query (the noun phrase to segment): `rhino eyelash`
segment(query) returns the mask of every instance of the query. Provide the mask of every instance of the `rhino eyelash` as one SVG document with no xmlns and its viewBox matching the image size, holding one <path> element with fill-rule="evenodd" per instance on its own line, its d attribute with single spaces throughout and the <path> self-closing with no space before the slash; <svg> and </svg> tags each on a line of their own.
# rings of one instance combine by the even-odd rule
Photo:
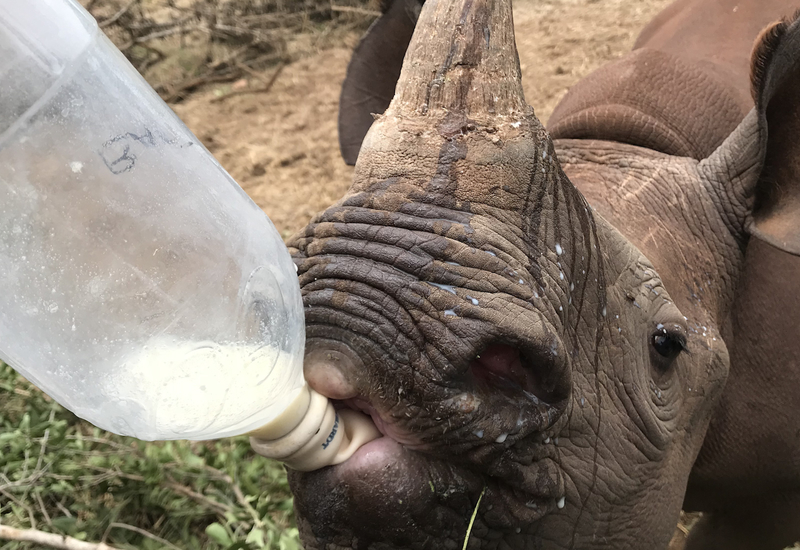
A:
<svg viewBox="0 0 800 550">
<path fill-rule="evenodd" d="M 653 334 L 654 337 L 659 334 L 663 334 L 667 336 L 680 346 L 682 352 L 692 356 L 692 352 L 689 347 L 686 335 L 684 330 L 680 328 L 680 325 L 675 325 L 677 330 L 668 331 L 663 324 L 659 323 L 656 327 L 656 329 Z"/>
<path fill-rule="evenodd" d="M 681 348 L 683 353 L 690 355 L 692 354 L 690 349 L 689 349 L 687 341 L 685 335 L 681 334 L 673 334 L 673 336 Z"/>
</svg>

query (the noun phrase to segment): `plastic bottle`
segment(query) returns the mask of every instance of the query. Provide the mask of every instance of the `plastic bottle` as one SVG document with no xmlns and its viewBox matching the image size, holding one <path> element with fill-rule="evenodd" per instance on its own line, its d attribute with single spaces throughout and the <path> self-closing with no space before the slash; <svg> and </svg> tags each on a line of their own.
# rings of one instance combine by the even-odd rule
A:
<svg viewBox="0 0 800 550">
<path fill-rule="evenodd" d="M 0 3 L 0 203 L 0 357 L 68 409 L 104 429 L 142 439 L 212 439 L 255 431 L 261 439 L 275 440 L 273 455 L 308 470 L 343 459 L 343 450 L 378 434 L 369 422 L 348 413 L 365 431 L 355 442 L 349 441 L 330 402 L 306 387 L 302 375 L 304 335 L 302 304 L 294 265 L 275 227 L 100 31 L 94 19 L 73 0 L 28 0 Z M 324 441 L 302 451 L 315 433 L 323 431 Z"/>
</svg>

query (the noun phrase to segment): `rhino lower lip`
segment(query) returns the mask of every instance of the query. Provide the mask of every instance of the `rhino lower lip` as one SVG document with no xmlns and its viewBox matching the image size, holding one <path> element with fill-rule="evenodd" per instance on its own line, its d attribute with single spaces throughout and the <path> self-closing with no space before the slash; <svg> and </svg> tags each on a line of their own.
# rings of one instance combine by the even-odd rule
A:
<svg viewBox="0 0 800 550">
<path fill-rule="evenodd" d="M 384 436 L 371 441 L 360 448 L 346 461 L 336 466 L 339 470 L 345 472 L 349 470 L 356 471 L 376 471 L 387 464 L 398 460 L 402 447 L 399 443 L 387 436 Z"/>
</svg>

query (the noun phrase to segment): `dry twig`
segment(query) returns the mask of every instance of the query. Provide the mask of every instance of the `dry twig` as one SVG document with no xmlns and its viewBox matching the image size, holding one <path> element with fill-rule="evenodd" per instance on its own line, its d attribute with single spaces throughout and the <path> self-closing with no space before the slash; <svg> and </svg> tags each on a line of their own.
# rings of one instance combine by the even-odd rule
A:
<svg viewBox="0 0 800 550">
<path fill-rule="evenodd" d="M 378 11 L 358 7 L 346 6 L 340 6 L 331 4 L 330 8 L 332 12 L 336 12 L 355 13 L 360 15 L 364 15 L 370 17 L 378 17 L 382 14 Z"/>
<path fill-rule="evenodd" d="M 110 530 L 114 528 L 119 528 L 131 531 L 139 534 L 175 550 L 183 550 L 170 542 L 143 529 L 124 523 L 115 522 L 110 524 L 103 538 L 105 539 Z"/>
<path fill-rule="evenodd" d="M 107 27 L 113 24 L 119 20 L 124 14 L 128 12 L 133 5 L 140 0 L 130 0 L 127 4 L 116 13 L 107 19 L 99 22 L 99 27 L 102 29 Z"/>
<path fill-rule="evenodd" d="M 64 535 L 59 535 L 45 532 L 34 529 L 17 529 L 0 524 L 0 539 L 22 542 L 28 542 L 56 549 L 65 550 L 115 550 L 115 548 L 104 543 L 96 543 L 86 542 Z"/>
<path fill-rule="evenodd" d="M 250 89 L 235 90 L 221 96 L 213 98 L 211 102 L 221 102 L 232 96 L 257 93 L 265 93 L 269 92 L 285 66 L 285 63 L 281 63 L 275 71 L 272 76 L 263 87 Z"/>
</svg>

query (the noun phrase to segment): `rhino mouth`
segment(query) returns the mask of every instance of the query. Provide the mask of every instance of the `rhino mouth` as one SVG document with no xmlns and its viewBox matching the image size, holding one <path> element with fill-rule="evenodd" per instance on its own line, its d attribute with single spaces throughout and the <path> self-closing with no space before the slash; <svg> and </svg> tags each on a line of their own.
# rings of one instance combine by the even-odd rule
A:
<svg viewBox="0 0 800 550">
<path fill-rule="evenodd" d="M 489 345 L 470 362 L 469 371 L 476 393 L 519 395 L 540 407 L 555 411 L 531 422 L 520 415 L 515 420 L 494 416 L 499 425 L 489 426 L 484 420 L 456 430 L 459 442 L 450 437 L 446 445 L 426 433 L 416 432 L 401 421 L 406 416 L 393 408 L 388 410 L 381 400 L 361 395 L 333 401 L 336 407 L 353 409 L 369 415 L 383 436 L 363 446 L 344 463 L 313 472 L 290 472 L 290 484 L 295 496 L 298 519 L 306 548 L 440 548 L 447 541 L 462 542 L 479 496 L 483 494 L 475 521 L 477 537 L 515 536 L 519 525 L 532 523 L 558 507 L 564 489 L 549 431 L 563 406 L 547 404 L 543 399 L 556 399 L 561 395 L 540 385 L 541 378 L 525 368 L 527 354 L 507 344 L 495 343 Z M 324 394 L 326 388 L 317 386 L 316 390 Z"/>
</svg>

